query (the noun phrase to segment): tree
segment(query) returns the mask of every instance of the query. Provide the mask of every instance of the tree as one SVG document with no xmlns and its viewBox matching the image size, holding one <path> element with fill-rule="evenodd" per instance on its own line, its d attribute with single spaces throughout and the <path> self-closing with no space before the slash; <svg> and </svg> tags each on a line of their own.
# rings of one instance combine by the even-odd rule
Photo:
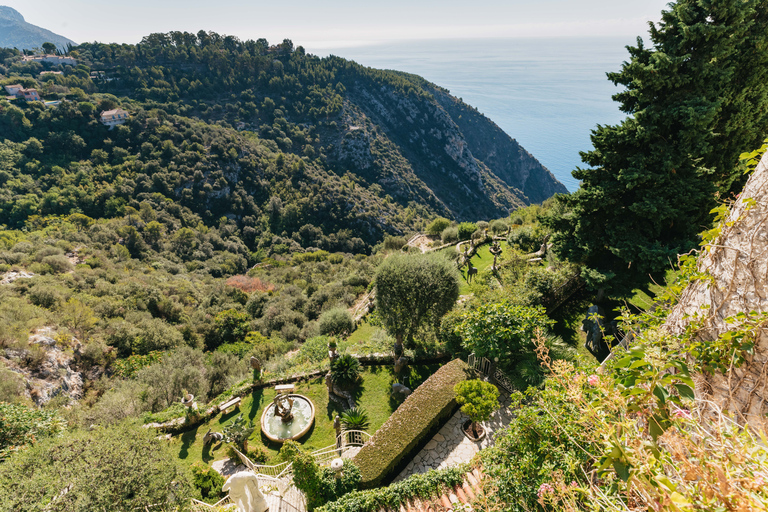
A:
<svg viewBox="0 0 768 512">
<path fill-rule="evenodd" d="M 478 435 L 477 427 L 479 422 L 486 421 L 490 418 L 491 414 L 499 408 L 499 390 L 492 384 L 475 379 L 459 382 L 454 386 L 457 402 L 462 406 L 461 411 L 468 416 L 472 423 L 472 430 L 475 437 L 479 436 Z"/>
<path fill-rule="evenodd" d="M 320 334 L 334 336 L 348 334 L 354 330 L 354 323 L 351 315 L 347 309 L 341 307 L 337 307 L 322 313 L 318 319 L 318 327 Z"/>
<path fill-rule="evenodd" d="M 540 306 L 533 307 L 514 305 L 507 301 L 502 301 L 497 303 L 485 304 L 465 313 L 461 323 L 454 330 L 462 338 L 464 347 L 479 357 L 484 357 L 498 363 L 499 367 L 509 375 L 515 375 L 518 365 L 526 359 L 535 358 L 532 340 L 536 335 L 536 329 L 544 330 L 554 322 L 546 317 L 544 308 Z"/>
<path fill-rule="evenodd" d="M 599 126 L 591 135 L 594 150 L 582 154 L 582 160 L 592 168 L 574 170 L 573 176 L 582 181 L 579 191 L 569 196 L 559 196 L 554 213 L 543 220 L 555 231 L 552 241 L 559 256 L 590 266 L 585 275 L 594 287 L 603 287 L 621 272 L 622 282 L 614 282 L 618 292 L 631 290 L 638 280 L 647 281 L 647 274 L 667 268 L 677 255 L 694 247 L 697 236 L 711 220 L 709 213 L 719 192 L 721 196 L 738 190 L 744 181 L 737 164 L 739 153 L 757 146 L 768 129 L 768 51 L 768 2 L 764 0 L 732 0 L 718 1 L 681 0 L 662 13 L 662 21 L 649 29 L 652 46 L 647 49 L 639 38 L 636 47 L 627 47 L 632 59 L 624 63 L 620 72 L 607 74 L 612 82 L 627 88 L 613 97 L 630 116 L 617 126 Z"/>
<path fill-rule="evenodd" d="M 170 511 L 182 509 L 188 504 L 191 487 L 188 472 L 180 467 L 172 448 L 166 443 L 157 439 L 157 434 L 149 430 L 127 424 L 112 427 L 98 428 L 88 431 L 76 431 L 60 437 L 45 440 L 26 450 L 15 454 L 4 463 L 0 476 L 0 510 L 28 511 L 45 509 L 58 511 L 81 510 L 145 510 Z"/>
<path fill-rule="evenodd" d="M 53 43 L 47 42 L 43 42 L 42 47 L 43 51 L 47 54 L 53 54 L 57 51 L 57 46 Z"/>
<path fill-rule="evenodd" d="M 441 217 L 437 217 L 427 226 L 426 231 L 429 235 L 441 235 L 442 231 L 451 225 L 451 221 L 445 218 Z"/>
<path fill-rule="evenodd" d="M 393 255 L 387 258 L 379 268 L 375 276 L 376 290 L 376 307 L 379 317 L 389 333 L 401 344 L 405 340 L 409 343 L 413 343 L 413 337 L 420 326 L 428 320 L 437 327 L 440 320 L 453 306 L 458 298 L 460 277 L 454 265 L 440 254 L 423 254 L 421 255 Z"/>
</svg>

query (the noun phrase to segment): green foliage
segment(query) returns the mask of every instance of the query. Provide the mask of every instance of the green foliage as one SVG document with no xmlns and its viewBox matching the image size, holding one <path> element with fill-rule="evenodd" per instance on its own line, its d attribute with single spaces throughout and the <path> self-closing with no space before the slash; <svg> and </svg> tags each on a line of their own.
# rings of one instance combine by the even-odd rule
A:
<svg viewBox="0 0 768 512">
<path fill-rule="evenodd" d="M 540 306 L 533 307 L 514 305 L 504 299 L 503 301 L 481 305 L 465 313 L 461 323 L 455 328 L 455 332 L 462 337 L 464 349 L 475 353 L 478 357 L 484 357 L 497 362 L 500 368 L 511 376 L 517 375 L 517 366 L 523 361 L 531 358 L 535 361 L 533 340 L 538 329 L 543 333 L 554 322 L 546 317 L 544 308 Z"/>
<path fill-rule="evenodd" d="M 559 257 L 586 264 L 594 270 L 591 281 L 594 287 L 616 286 L 615 293 L 626 293 L 647 280 L 648 273 L 664 271 L 679 255 L 695 247 L 700 226 L 709 225 L 716 195 L 727 196 L 738 191 L 745 181 L 737 162 L 741 152 L 758 146 L 768 130 L 768 55 L 761 50 L 768 42 L 768 21 L 765 17 L 766 2 L 734 0 L 704 3 L 693 0 L 680 0 L 662 13 L 662 22 L 650 28 L 651 47 L 646 48 L 639 37 L 637 47 L 628 47 L 631 56 L 619 72 L 607 74 L 613 83 L 627 88 L 613 97 L 630 116 L 618 125 L 598 127 L 592 134 L 593 150 L 581 155 L 588 167 L 573 172 L 582 185 L 576 193 L 558 197 L 558 205 L 544 221 L 557 232 L 552 238 Z"/>
<path fill-rule="evenodd" d="M 56 411 L 46 410 L 39 410 L 25 405 L 0 402 L 0 461 L 9 457 L 12 452 L 33 444 L 46 437 L 57 435 L 64 430 L 65 424 Z"/>
<path fill-rule="evenodd" d="M 340 498 L 321 507 L 317 512 L 373 512 L 387 508 L 396 508 L 408 500 L 415 497 L 428 498 L 434 497 L 445 489 L 451 489 L 463 482 L 464 475 L 469 469 L 467 465 L 462 464 L 438 471 L 430 470 L 425 473 L 417 473 L 402 481 L 382 488 L 352 492 Z"/>
<path fill-rule="evenodd" d="M 162 352 L 157 351 L 153 351 L 145 355 L 136 355 L 130 356 L 124 359 L 117 360 L 113 365 L 114 373 L 117 377 L 129 378 L 133 377 L 140 370 L 161 361 L 162 357 Z"/>
<path fill-rule="evenodd" d="M 191 466 L 192 482 L 195 487 L 200 493 L 203 500 L 216 502 L 225 494 L 222 490 L 225 480 L 221 474 L 209 466 L 199 462 L 197 462 Z"/>
<path fill-rule="evenodd" d="M 362 407 L 354 407 L 341 413 L 341 421 L 342 425 L 345 430 L 367 430 L 370 425 L 370 421 L 366 412 Z"/>
<path fill-rule="evenodd" d="M 453 413 L 457 404 L 454 388 L 457 383 L 469 378 L 470 371 L 465 363 L 458 358 L 442 367 L 415 390 L 363 447 L 353 459 L 360 469 L 362 476 L 361 486 L 365 488 L 376 487 L 388 478 L 403 458 L 428 435 Z"/>
<path fill-rule="evenodd" d="M 231 443 L 241 452 L 245 451 L 244 444 L 254 431 L 255 427 L 252 420 L 246 422 L 242 413 L 236 417 L 234 421 L 223 430 L 226 442 Z"/>
<path fill-rule="evenodd" d="M 475 223 L 467 222 L 463 222 L 458 225 L 458 233 L 457 231 L 458 240 L 462 241 L 470 239 L 473 233 L 477 230 L 477 226 Z"/>
<path fill-rule="evenodd" d="M 244 339 L 250 330 L 250 320 L 247 314 L 241 312 L 234 309 L 228 309 L 218 314 L 214 320 L 214 326 L 216 337 L 213 345 L 206 347 L 212 349 L 222 343 L 230 343 L 240 341 Z"/>
<path fill-rule="evenodd" d="M 143 510 L 147 508 L 170 512 L 187 506 L 192 488 L 188 473 L 177 465 L 175 452 L 164 442 L 156 439 L 156 433 L 139 427 L 123 425 L 97 429 L 90 431 L 75 431 L 65 436 L 40 442 L 30 449 L 15 454 L 3 464 L 0 473 L 0 510 L 38 511 L 54 504 L 54 510 L 113 510 L 117 504 L 124 510 Z"/>
<path fill-rule="evenodd" d="M 449 226 L 442 231 L 440 235 L 441 237 L 441 241 L 445 244 L 458 242 L 459 240 L 458 226 Z"/>
<path fill-rule="evenodd" d="M 360 376 L 360 364 L 356 358 L 349 354 L 343 354 L 331 362 L 330 369 L 333 382 L 343 388 L 348 389 L 354 386 L 359 382 Z"/>
<path fill-rule="evenodd" d="M 493 412 L 499 408 L 499 391 L 493 384 L 476 379 L 473 379 L 457 383 L 454 388 L 457 402 L 461 405 L 461 411 L 469 417 L 471 421 L 475 423 L 488 420 Z"/>
<path fill-rule="evenodd" d="M 439 235 L 447 228 L 451 225 L 451 221 L 442 217 L 437 217 L 427 226 L 426 230 L 427 234 L 432 235 Z"/>
<path fill-rule="evenodd" d="M 321 335 L 338 336 L 345 336 L 350 334 L 354 329 L 354 325 L 352 317 L 350 313 L 347 309 L 337 307 L 322 313 L 318 319 L 318 328 Z"/>
<path fill-rule="evenodd" d="M 381 321 L 389 333 L 400 342 L 406 341 L 412 343 L 414 335 L 421 325 L 428 322 L 436 328 L 439 324 L 440 320 L 453 306 L 458 298 L 459 278 L 455 265 L 439 254 L 425 254 L 423 255 L 392 255 L 383 262 L 376 272 L 376 310 Z"/>
<path fill-rule="evenodd" d="M 324 504 L 321 472 L 320 468 L 312 455 L 304 451 L 298 443 L 290 440 L 284 442 L 280 452 L 281 459 L 292 462 L 293 482 L 296 487 L 305 494 L 306 500 L 307 510 L 311 511 Z"/>
</svg>

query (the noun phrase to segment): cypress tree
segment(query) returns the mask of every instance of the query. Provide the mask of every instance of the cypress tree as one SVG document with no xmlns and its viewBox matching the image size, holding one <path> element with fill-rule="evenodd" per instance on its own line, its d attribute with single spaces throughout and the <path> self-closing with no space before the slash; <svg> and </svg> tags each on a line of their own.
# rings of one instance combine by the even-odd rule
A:
<svg viewBox="0 0 768 512">
<path fill-rule="evenodd" d="M 624 292 L 676 261 L 676 255 L 696 246 L 697 235 L 711 222 L 709 213 L 718 198 L 740 189 L 744 178 L 737 165 L 739 153 L 760 145 L 768 127 L 768 0 L 679 0 L 662 13 L 662 22 L 650 25 L 650 48 L 638 37 L 637 46 L 627 46 L 631 58 L 617 73 L 608 73 L 608 79 L 626 89 L 612 97 L 629 116 L 618 125 L 596 127 L 591 136 L 594 149 L 580 155 L 589 168 L 578 168 L 572 175 L 581 181 L 580 190 L 569 196 L 559 196 L 556 206 L 544 222 L 556 232 L 552 239 L 560 256 L 587 264 L 585 275 L 594 287 L 612 287 L 615 294 Z"/>
</svg>

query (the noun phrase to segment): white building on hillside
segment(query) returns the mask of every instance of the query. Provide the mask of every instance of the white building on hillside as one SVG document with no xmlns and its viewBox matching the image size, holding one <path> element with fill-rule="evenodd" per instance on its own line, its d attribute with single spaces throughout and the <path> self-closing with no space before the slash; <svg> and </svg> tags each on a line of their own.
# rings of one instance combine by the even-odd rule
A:
<svg viewBox="0 0 768 512">
<path fill-rule="evenodd" d="M 111 110 L 105 111 L 101 113 L 101 117 L 100 119 L 102 123 L 110 128 L 125 123 L 130 116 L 128 112 L 120 108 Z"/>
</svg>

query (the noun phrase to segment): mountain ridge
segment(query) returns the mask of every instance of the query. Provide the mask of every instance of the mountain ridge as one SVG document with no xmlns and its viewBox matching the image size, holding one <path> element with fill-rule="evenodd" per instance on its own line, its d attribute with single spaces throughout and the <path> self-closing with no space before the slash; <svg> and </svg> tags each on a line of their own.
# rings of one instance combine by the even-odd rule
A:
<svg viewBox="0 0 768 512">
<path fill-rule="evenodd" d="M 54 44 L 60 49 L 64 49 L 70 44 L 74 46 L 75 42 L 63 36 L 57 34 L 47 29 L 26 22 L 23 16 L 16 10 L 10 7 L 0 5 L 0 47 L 11 48 L 17 48 L 21 50 L 29 50 L 42 47 L 42 43 L 49 42 Z"/>
</svg>

